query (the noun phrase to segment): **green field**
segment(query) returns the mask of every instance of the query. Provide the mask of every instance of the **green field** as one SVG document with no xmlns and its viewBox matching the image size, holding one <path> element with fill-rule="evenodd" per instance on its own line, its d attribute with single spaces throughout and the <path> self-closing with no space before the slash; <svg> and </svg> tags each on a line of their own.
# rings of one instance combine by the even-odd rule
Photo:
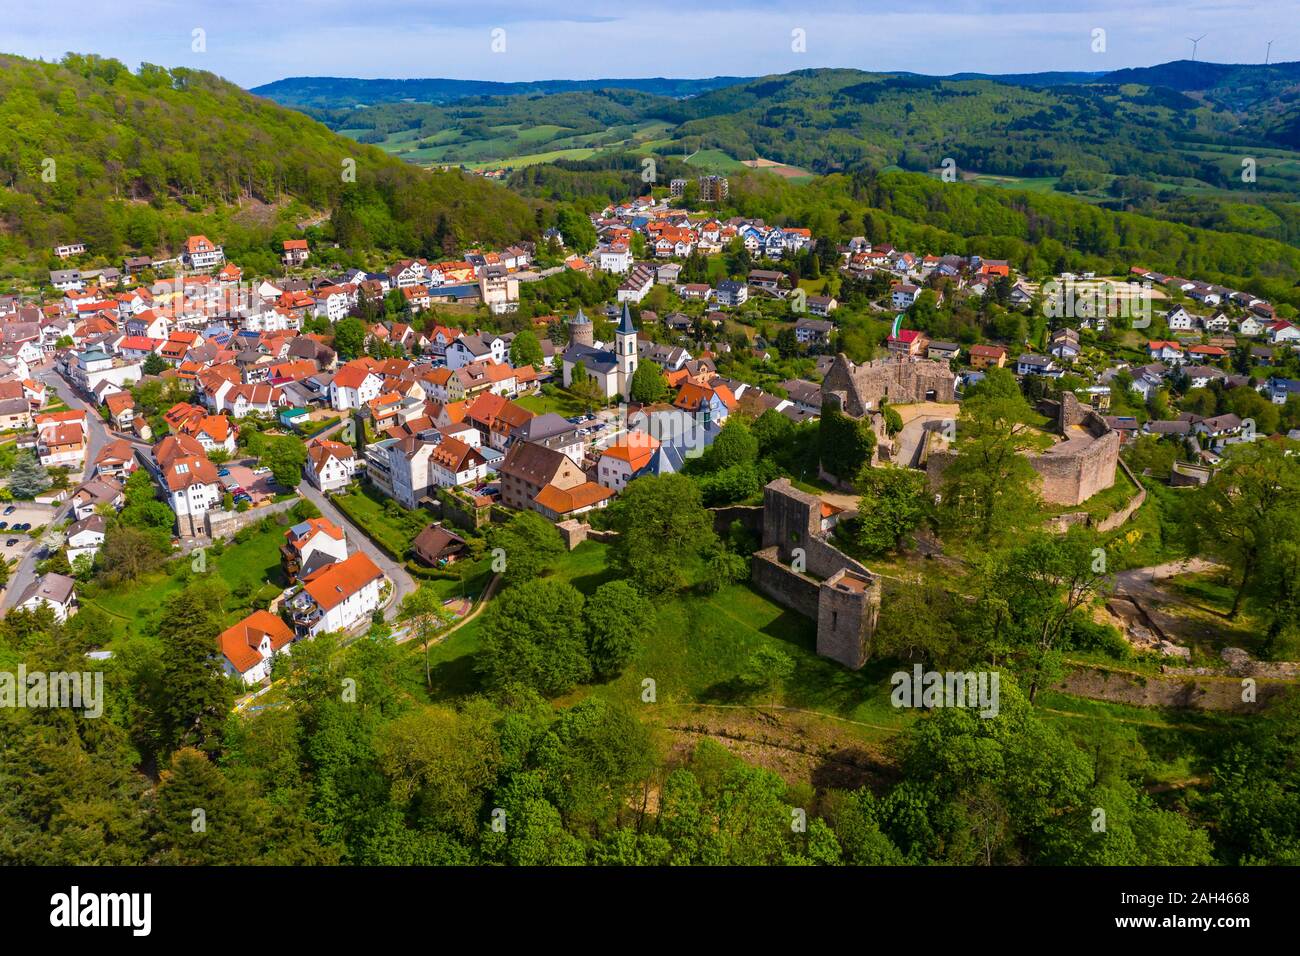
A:
<svg viewBox="0 0 1300 956">
<path fill-rule="evenodd" d="M 591 132 L 579 132 L 573 128 L 547 122 L 501 124 L 471 134 L 453 125 L 428 134 L 420 129 L 407 129 L 390 133 L 375 145 L 389 153 L 411 163 L 429 165 L 464 165 L 470 169 L 516 168 L 563 159 L 582 160 L 604 152 L 638 148 L 664 134 L 672 126 L 660 119 L 622 124 Z M 368 131 L 356 128 L 343 128 L 338 132 L 356 138 Z"/>
<path fill-rule="evenodd" d="M 109 617 L 111 633 L 105 637 L 104 646 L 109 647 L 116 641 L 133 636 L 149 636 L 157 633 L 158 618 L 165 600 L 202 575 L 216 575 L 229 587 L 230 594 L 222 609 L 229 625 L 255 608 L 263 608 L 289 584 L 280 566 L 280 548 L 289 519 L 285 515 L 285 525 L 269 518 L 269 526 L 254 525 L 244 533 L 244 540 L 208 548 L 200 559 L 193 554 L 171 561 L 165 569 L 130 583 L 107 588 L 91 585 L 79 585 L 78 594 L 82 608 L 92 607 L 103 611 Z"/>
</svg>

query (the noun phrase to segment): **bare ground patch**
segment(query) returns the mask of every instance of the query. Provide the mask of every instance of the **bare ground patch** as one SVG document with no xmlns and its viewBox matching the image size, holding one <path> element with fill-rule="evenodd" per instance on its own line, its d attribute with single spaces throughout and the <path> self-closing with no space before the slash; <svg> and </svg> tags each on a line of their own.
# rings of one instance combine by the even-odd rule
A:
<svg viewBox="0 0 1300 956">
<path fill-rule="evenodd" d="M 866 784 L 875 789 L 894 779 L 895 769 L 884 745 L 895 730 L 787 708 L 682 704 L 655 710 L 653 720 L 668 736 L 671 756 L 684 760 L 702 738 L 712 739 L 749 763 L 766 768 L 791 783 L 808 783 L 817 788 L 855 789 Z"/>
</svg>

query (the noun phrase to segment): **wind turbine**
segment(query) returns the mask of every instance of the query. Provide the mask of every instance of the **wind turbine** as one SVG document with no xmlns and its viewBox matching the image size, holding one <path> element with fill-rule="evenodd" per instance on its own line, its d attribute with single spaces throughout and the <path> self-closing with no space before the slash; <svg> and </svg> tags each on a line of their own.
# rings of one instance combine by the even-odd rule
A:
<svg viewBox="0 0 1300 956">
<path fill-rule="evenodd" d="M 1193 44 L 1192 49 L 1192 62 L 1196 61 L 1197 46 L 1200 40 L 1205 38 L 1206 34 L 1204 34 L 1196 38 L 1186 37 Z"/>
<path fill-rule="evenodd" d="M 1271 39 L 1267 41 L 1266 50 L 1266 55 L 1265 64 L 1269 64 L 1271 52 L 1271 47 L 1274 41 L 1275 40 Z"/>
</svg>

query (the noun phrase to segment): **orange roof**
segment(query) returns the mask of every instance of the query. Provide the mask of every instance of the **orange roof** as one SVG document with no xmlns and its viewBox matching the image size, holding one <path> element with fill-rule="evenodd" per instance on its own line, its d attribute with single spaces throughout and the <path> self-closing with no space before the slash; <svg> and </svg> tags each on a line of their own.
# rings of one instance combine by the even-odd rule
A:
<svg viewBox="0 0 1300 956">
<path fill-rule="evenodd" d="M 637 472 L 649 462 L 659 445 L 659 441 L 647 432 L 631 431 L 624 436 L 615 444 L 605 449 L 602 456 L 628 462 L 632 472 Z"/>
<path fill-rule="evenodd" d="M 111 415 L 118 415 L 123 411 L 134 407 L 134 399 L 130 392 L 123 391 L 110 394 L 105 401 Z"/>
<path fill-rule="evenodd" d="M 304 523 L 309 525 L 309 529 L 301 535 L 296 535 L 295 530 L 299 525 L 285 531 L 285 536 L 289 544 L 294 550 L 298 550 L 318 533 L 323 533 L 336 540 L 344 540 L 344 531 L 326 517 L 308 519 Z"/>
<path fill-rule="evenodd" d="M 308 244 L 306 239 L 291 239 L 283 241 L 283 246 L 284 250 L 308 250 Z"/>
<path fill-rule="evenodd" d="M 369 363 L 359 360 L 355 360 L 346 364 L 338 370 L 333 381 L 336 387 L 358 389 L 372 372 Z"/>
<path fill-rule="evenodd" d="M 304 584 L 304 589 L 322 610 L 329 611 L 373 581 L 383 578 L 383 573 L 364 552 L 358 551 L 343 561 L 326 565 L 309 575 Z"/>
<path fill-rule="evenodd" d="M 218 480 L 217 469 L 204 455 L 181 455 L 171 459 L 164 467 L 163 478 L 169 490 L 178 491 L 196 484 L 216 484 Z"/>
<path fill-rule="evenodd" d="M 316 439 L 308 447 L 308 458 L 318 471 L 331 457 L 341 460 L 350 460 L 355 458 L 355 451 L 350 445 L 325 439 Z"/>
<path fill-rule="evenodd" d="M 472 446 L 456 438 L 447 436 L 435 447 L 431 454 L 431 458 L 454 473 L 463 470 L 472 457 L 477 456 L 482 461 L 480 453 Z"/>
<path fill-rule="evenodd" d="M 38 426 L 45 424 L 56 422 L 63 423 L 76 422 L 80 423 L 85 421 L 85 412 L 76 410 L 68 410 L 70 411 L 46 413 L 37 415 L 34 422 Z"/>
<path fill-rule="evenodd" d="M 262 657 L 258 649 L 264 637 L 269 638 L 272 651 L 276 651 L 293 641 L 293 633 L 281 619 L 265 610 L 258 610 L 220 634 L 219 643 L 224 655 L 240 674 L 247 671 L 261 662 Z"/>
<path fill-rule="evenodd" d="M 566 514 L 581 508 L 589 507 L 614 496 L 612 491 L 594 482 L 588 481 L 571 488 L 562 489 L 552 484 L 545 485 L 535 497 L 534 501 L 553 513 Z"/>
</svg>

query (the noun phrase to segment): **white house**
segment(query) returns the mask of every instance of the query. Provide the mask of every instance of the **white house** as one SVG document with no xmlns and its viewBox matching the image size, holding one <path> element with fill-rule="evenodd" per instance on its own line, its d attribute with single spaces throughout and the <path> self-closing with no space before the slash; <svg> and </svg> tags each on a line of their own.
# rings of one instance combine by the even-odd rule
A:
<svg viewBox="0 0 1300 956">
<path fill-rule="evenodd" d="M 445 357 L 447 368 L 456 370 L 474 362 L 489 359 L 499 364 L 506 362 L 507 344 L 501 336 L 487 336 L 480 334 L 460 336 L 445 349 Z"/>
<path fill-rule="evenodd" d="M 364 552 L 358 551 L 343 561 L 328 564 L 307 576 L 302 588 L 288 600 L 287 604 L 299 632 L 313 637 L 325 632 L 342 631 L 367 620 L 380 605 L 382 588 L 386 581 L 384 574 Z"/>
<path fill-rule="evenodd" d="M 329 392 L 331 407 L 339 411 L 361 408 L 380 395 L 384 380 L 372 371 L 363 360 L 355 360 L 340 368 L 330 383 Z"/>
<path fill-rule="evenodd" d="M 896 310 L 905 310 L 911 307 L 919 297 L 921 290 L 918 286 L 908 283 L 900 283 L 891 285 L 891 307 Z"/>
<path fill-rule="evenodd" d="M 30 584 L 21 596 L 16 606 L 24 610 L 35 611 L 44 606 L 50 606 L 57 621 L 64 622 L 76 613 L 77 607 L 74 578 L 55 573 L 48 573 Z"/>
<path fill-rule="evenodd" d="M 315 439 L 308 447 L 307 459 L 303 467 L 304 474 L 312 485 L 322 491 L 330 491 L 343 488 L 353 480 L 363 463 L 352 447 L 346 444 L 325 439 Z"/>
<path fill-rule="evenodd" d="M 632 266 L 633 258 L 626 242 L 616 241 L 608 246 L 600 249 L 597 258 L 597 267 L 600 271 L 618 274 L 626 273 Z"/>
<path fill-rule="evenodd" d="M 433 448 L 428 458 L 429 483 L 440 486 L 460 486 L 483 480 L 486 476 L 487 468 L 486 459 L 477 448 L 455 438 L 445 437 Z"/>
<path fill-rule="evenodd" d="M 167 436 L 153 448 L 153 455 L 158 467 L 159 480 L 164 490 L 167 502 L 177 516 L 177 528 L 182 535 L 196 536 L 206 533 L 205 515 L 220 504 L 223 494 L 216 467 L 208 459 L 201 445 L 188 435 Z"/>
<path fill-rule="evenodd" d="M 293 526 L 285 532 L 286 541 L 282 548 L 284 568 L 291 578 L 304 579 L 326 565 L 347 560 L 348 550 L 345 535 L 342 529 L 327 518 L 313 518 Z"/>
<path fill-rule="evenodd" d="M 97 514 L 92 514 L 69 526 L 66 539 L 66 553 L 69 561 L 74 562 L 83 555 L 89 555 L 92 559 L 104 543 L 106 524 L 104 517 Z"/>
<path fill-rule="evenodd" d="M 246 685 L 258 684 L 270 675 L 272 658 L 278 653 L 286 653 L 295 636 L 283 620 L 265 610 L 258 610 L 221 633 L 219 643 L 222 653 L 224 673 L 239 679 Z"/>
</svg>

